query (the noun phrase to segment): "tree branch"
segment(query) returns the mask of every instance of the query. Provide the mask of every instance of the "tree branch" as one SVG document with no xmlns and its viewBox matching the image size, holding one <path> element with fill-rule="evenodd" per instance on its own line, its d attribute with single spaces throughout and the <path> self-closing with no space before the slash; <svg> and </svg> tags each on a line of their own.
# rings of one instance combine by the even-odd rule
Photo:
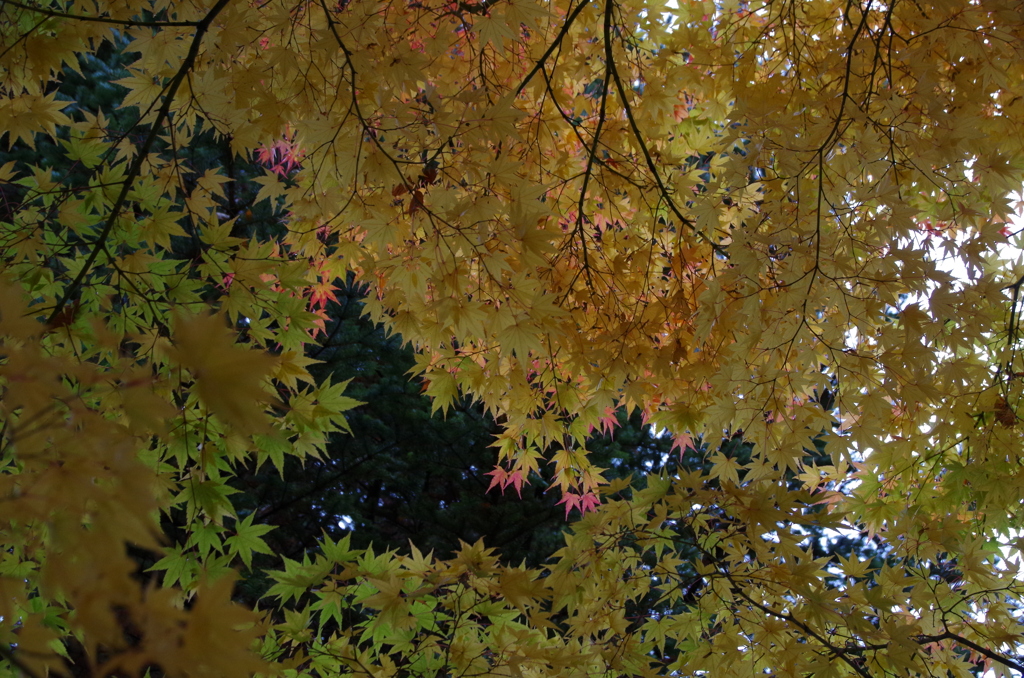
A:
<svg viewBox="0 0 1024 678">
<path fill-rule="evenodd" d="M 66 289 L 47 319 L 47 324 L 51 324 L 60 314 L 68 302 L 77 291 L 100 253 L 126 203 L 128 194 L 139 176 L 143 165 L 151 148 L 160 132 L 162 123 L 169 117 L 175 95 L 194 65 L 203 38 L 213 20 L 230 0 L 219 0 L 202 20 L 195 24 L 196 31 L 188 52 L 181 66 L 167 86 L 164 101 L 159 110 L 148 134 L 137 150 L 137 154 L 126 175 L 120 192 L 113 204 L 102 230 L 93 243 L 93 248 L 76 277 Z"/>
<path fill-rule="evenodd" d="M 566 19 L 555 38 L 552 42 L 519 84 L 515 91 L 515 96 L 518 97 L 532 79 L 540 70 L 544 65 L 550 56 L 558 47 L 567 34 L 572 25 L 581 12 L 590 2 L 590 0 L 582 0 L 576 8 Z"/>
<path fill-rule="evenodd" d="M 1024 674 L 1024 664 L 1007 658 L 1006 656 L 988 649 L 953 632 L 946 630 L 944 633 L 930 636 L 917 636 L 918 642 L 935 642 L 948 639 L 952 640 L 976 652 L 989 659 L 1021 673 Z"/>
<path fill-rule="evenodd" d="M 174 27 L 197 27 L 204 22 L 166 21 L 151 21 L 121 20 L 104 17 L 97 17 L 73 14 L 24 4 L 15 0 L 0 0 L 0 6 L 9 5 L 27 11 L 38 13 L 47 17 L 60 18 L 97 23 L 102 23 L 127 27 L 151 27 L 155 28 Z"/>
</svg>

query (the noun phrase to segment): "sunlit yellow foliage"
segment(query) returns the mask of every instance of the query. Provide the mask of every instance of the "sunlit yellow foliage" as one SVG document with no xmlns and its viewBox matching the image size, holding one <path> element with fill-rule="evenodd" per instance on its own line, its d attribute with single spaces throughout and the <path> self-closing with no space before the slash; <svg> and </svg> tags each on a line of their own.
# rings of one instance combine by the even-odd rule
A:
<svg viewBox="0 0 1024 678">
<path fill-rule="evenodd" d="M 291 675 L 617 675 L 966 676 L 988 667 L 1020 671 L 1022 594 L 1015 553 L 1024 503 L 1019 326 L 1024 265 L 1007 253 L 1018 240 L 1013 193 L 1024 183 L 1024 9 L 1010 0 L 707 0 L 267 0 L 5 0 L 0 6 L 0 130 L 12 154 L 54 139 L 77 174 L 19 160 L 3 166 L 1 318 L 3 443 L 0 472 L 0 655 L 14 673 L 61 671 L 68 647 L 82 647 L 98 675 L 242 675 L 279 670 Z M 418 372 L 441 412 L 463 395 L 478 399 L 500 420 L 498 485 L 517 487 L 535 471 L 548 472 L 566 507 L 586 514 L 543 572 L 504 566 L 480 543 L 453 559 L 354 551 L 335 542 L 278 572 L 266 617 L 230 603 L 230 570 L 265 549 L 263 527 L 233 513 L 228 482 L 235 463 L 317 455 L 353 405 L 340 384 L 313 384 L 302 347 L 323 326 L 322 303 L 336 278 L 352 274 L 368 286 L 367 311 L 419 349 Z M 704 473 L 649 477 L 641 489 L 609 488 L 586 454 L 586 441 L 622 410 L 637 411 L 682 448 L 739 435 L 754 446 L 750 458 L 713 454 Z M 128 131 L 53 96 L 56 83 L 107 42 L 135 56 L 118 111 L 132 116 Z M 208 132 L 234 155 L 269 165 L 262 178 L 190 168 L 182 155 Z M 878 561 L 818 559 L 804 526 L 870 535 Z M 278 222 L 250 233 L 222 209 L 232 182 L 255 182 Z M 158 515 L 177 506 L 194 516 L 186 543 L 168 544 L 158 533 Z M 163 552 L 147 586 L 124 545 Z M 816 436 L 824 439 L 831 465 L 808 465 Z"/>
</svg>

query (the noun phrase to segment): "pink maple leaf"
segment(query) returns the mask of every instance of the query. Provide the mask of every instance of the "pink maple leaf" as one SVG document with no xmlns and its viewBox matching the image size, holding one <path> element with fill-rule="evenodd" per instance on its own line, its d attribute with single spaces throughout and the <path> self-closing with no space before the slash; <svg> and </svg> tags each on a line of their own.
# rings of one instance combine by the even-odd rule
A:
<svg viewBox="0 0 1024 678">
<path fill-rule="evenodd" d="M 562 498 L 556 505 L 564 504 L 566 519 L 568 519 L 569 513 L 574 509 L 578 509 L 584 515 L 589 511 L 595 511 L 600 504 L 600 498 L 597 492 L 589 492 L 582 494 L 578 494 L 571 492 L 565 492 Z"/>
<path fill-rule="evenodd" d="M 670 452 L 676 450 L 678 447 L 680 458 L 681 459 L 687 449 L 696 449 L 692 437 L 688 432 L 685 432 L 675 437 L 672 447 L 670 448 Z"/>
<path fill-rule="evenodd" d="M 508 486 L 512 485 L 521 499 L 521 490 L 525 481 L 524 472 L 520 469 L 510 472 L 498 465 L 495 469 L 485 474 L 493 477 L 487 489 L 488 492 L 496 486 L 504 493 Z"/>
</svg>

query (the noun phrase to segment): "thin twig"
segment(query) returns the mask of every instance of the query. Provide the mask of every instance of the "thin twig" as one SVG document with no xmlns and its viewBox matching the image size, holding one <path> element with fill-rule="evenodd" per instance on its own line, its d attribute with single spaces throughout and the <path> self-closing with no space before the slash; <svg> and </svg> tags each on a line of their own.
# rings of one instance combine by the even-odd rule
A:
<svg viewBox="0 0 1024 678">
<path fill-rule="evenodd" d="M 560 29 L 558 34 L 541 57 L 537 60 L 532 69 L 528 72 L 515 91 L 515 96 L 518 97 L 536 74 L 543 67 L 550 56 L 560 44 L 565 37 L 578 16 L 582 11 L 590 2 L 590 0 L 582 0 L 573 12 L 568 16 Z"/>
<path fill-rule="evenodd" d="M 74 20 L 109 24 L 128 27 L 150 27 L 154 28 L 173 27 L 197 27 L 203 22 L 165 21 L 152 21 L 122 20 L 105 17 L 97 17 L 73 14 L 38 7 L 21 3 L 14 0 L 0 0 L 0 6 L 9 5 L 24 10 L 41 14 L 46 17 L 61 18 Z"/>
<path fill-rule="evenodd" d="M 128 195 L 134 184 L 141 174 L 141 170 L 150 150 L 161 130 L 161 125 L 169 116 L 175 95 L 194 65 L 203 38 L 213 20 L 230 0 L 219 0 L 207 15 L 195 25 L 196 31 L 188 52 L 180 68 L 166 88 L 164 101 L 152 123 L 149 133 L 137 150 L 137 154 L 126 175 L 120 192 L 112 206 L 103 228 L 93 244 L 93 248 L 76 277 L 67 288 L 47 319 L 48 325 L 55 320 L 81 285 L 108 239 L 118 218 L 125 207 Z"/>
</svg>

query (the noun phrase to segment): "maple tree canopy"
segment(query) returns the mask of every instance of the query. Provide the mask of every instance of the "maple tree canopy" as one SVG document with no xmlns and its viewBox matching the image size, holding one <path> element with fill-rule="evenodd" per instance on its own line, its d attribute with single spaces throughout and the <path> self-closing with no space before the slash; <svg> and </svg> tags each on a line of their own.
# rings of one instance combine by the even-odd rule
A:
<svg viewBox="0 0 1024 678">
<path fill-rule="evenodd" d="M 1005 255 L 1018 240 L 1013 195 L 1024 183 L 1024 5 L 1010 0 L 263 0 L 4 0 L 0 5 L 0 117 L 6 163 L 0 169 L 2 455 L 0 459 L 0 659 L 13 674 L 220 676 L 555 676 L 963 676 L 1024 670 L 1018 544 L 1024 493 L 1020 314 L 1024 264 Z M 367 287 L 366 312 L 418 349 L 416 373 L 442 413 L 463 396 L 479 400 L 501 424 L 492 479 L 503 491 L 548 481 L 576 522 L 551 564 L 535 570 L 505 565 L 480 543 L 450 558 L 356 550 L 328 538 L 302 561 L 283 562 L 259 614 L 232 602 L 232 568 L 249 568 L 270 527 L 234 510 L 230 481 L 238 465 L 322 455 L 329 436 L 346 430 L 344 383 L 314 383 L 304 348 L 321 334 L 336 281 L 351 275 Z M 706 467 L 609 485 L 586 453 L 590 437 L 614 428 L 621 412 L 638 412 L 679 450 L 706 454 Z M 90 58 L 117 54 L 129 63 L 112 110 L 70 101 L 63 88 Z M 875 556 L 817 557 L 810 530 L 864 535 Z M 189 517 L 185 535 L 162 536 L 159 517 L 175 510 Z M 717 443 L 742 438 L 742 456 Z M 824 443 L 830 464 L 808 454 Z M 161 554 L 141 569 L 139 552 Z M 198 149 L 220 146 L 216 162 Z"/>
</svg>

